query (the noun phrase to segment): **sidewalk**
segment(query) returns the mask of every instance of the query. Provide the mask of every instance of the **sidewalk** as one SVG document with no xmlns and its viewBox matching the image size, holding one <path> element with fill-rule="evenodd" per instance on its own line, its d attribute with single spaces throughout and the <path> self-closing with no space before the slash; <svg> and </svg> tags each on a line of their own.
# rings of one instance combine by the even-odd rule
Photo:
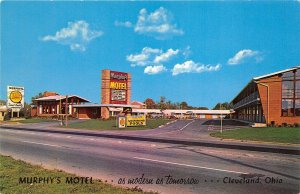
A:
<svg viewBox="0 0 300 194">
<path fill-rule="evenodd" d="M 193 146 L 200 146 L 220 148 L 233 149 L 238 149 L 243 150 L 264 152 L 279 153 L 285 154 L 300 155 L 300 147 L 297 145 L 285 145 L 270 143 L 249 141 L 245 142 L 234 140 L 223 140 L 216 138 L 210 137 L 208 141 L 203 139 L 199 140 L 187 138 L 173 138 L 149 136 L 136 136 L 136 135 L 121 131 L 101 131 L 89 130 L 75 129 L 56 127 L 50 127 L 48 126 L 42 129 L 40 128 L 34 128 L 29 126 L 23 125 L 19 125 L 17 126 L 1 126 L 0 128 L 17 130 L 21 130 L 52 133 L 63 134 L 78 135 L 99 137 L 120 139 L 133 140 L 139 141 L 154 142 L 175 144 L 179 144 Z"/>
</svg>

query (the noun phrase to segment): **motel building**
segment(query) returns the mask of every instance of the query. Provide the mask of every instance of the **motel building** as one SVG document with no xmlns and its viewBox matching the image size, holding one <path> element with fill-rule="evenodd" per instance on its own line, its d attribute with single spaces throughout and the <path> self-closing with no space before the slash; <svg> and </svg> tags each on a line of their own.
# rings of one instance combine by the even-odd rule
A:
<svg viewBox="0 0 300 194">
<path fill-rule="evenodd" d="M 175 110 L 169 109 L 163 111 L 163 114 L 168 117 L 173 117 L 177 118 L 190 119 L 194 118 L 201 119 L 218 119 L 222 117 L 223 118 L 228 115 L 231 114 L 230 110 Z"/>
<path fill-rule="evenodd" d="M 257 77 L 253 78 L 240 92 L 232 101 L 233 107 L 235 112 L 232 116 L 232 118 L 253 123 L 262 124 L 260 123 L 281 125 L 284 123 L 289 124 L 300 123 L 300 66 L 288 69 Z"/>
<path fill-rule="evenodd" d="M 90 101 L 77 95 L 60 95 L 54 92 L 45 92 L 42 98 L 35 99 L 36 105 L 33 105 L 31 109 L 31 116 L 56 118 L 60 115 L 67 115 L 74 118 L 81 119 L 108 119 L 112 117 L 128 115 L 128 112 L 123 112 L 129 109 L 132 116 L 142 116 L 144 115 L 149 118 L 154 118 L 167 117 L 187 119 L 188 118 L 200 118 L 213 119 L 223 117 L 231 112 L 228 110 L 170 110 L 150 109 L 146 109 L 146 104 L 136 101 L 131 102 L 131 74 L 127 73 L 108 70 L 102 70 L 101 79 L 101 98 L 100 100 L 101 104 L 96 104 L 90 103 Z"/>
</svg>

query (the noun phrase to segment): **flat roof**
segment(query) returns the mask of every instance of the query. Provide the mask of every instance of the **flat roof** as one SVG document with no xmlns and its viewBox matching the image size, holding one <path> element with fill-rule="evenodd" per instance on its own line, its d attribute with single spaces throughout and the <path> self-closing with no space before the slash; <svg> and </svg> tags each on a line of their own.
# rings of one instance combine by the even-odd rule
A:
<svg viewBox="0 0 300 194">
<path fill-rule="evenodd" d="M 164 110 L 162 111 L 166 114 L 176 113 L 174 114 L 183 114 L 187 113 L 192 114 L 190 113 L 197 114 L 230 114 L 231 111 L 229 110 L 178 110 L 166 109 L 168 110 Z"/>
<path fill-rule="evenodd" d="M 133 108 L 138 106 L 135 105 L 121 104 L 76 104 L 78 105 L 73 105 L 73 107 L 79 107 L 77 108 L 84 107 L 121 107 L 119 108 L 125 107 L 129 107 Z"/>
</svg>

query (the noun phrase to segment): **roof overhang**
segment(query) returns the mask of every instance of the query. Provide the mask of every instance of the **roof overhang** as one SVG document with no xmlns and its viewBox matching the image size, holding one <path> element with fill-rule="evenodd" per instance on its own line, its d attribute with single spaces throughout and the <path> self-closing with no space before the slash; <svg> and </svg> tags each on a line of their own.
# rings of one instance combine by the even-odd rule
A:
<svg viewBox="0 0 300 194">
<path fill-rule="evenodd" d="M 66 96 L 58 95 L 54 96 L 50 96 L 38 98 L 33 100 L 34 101 L 55 101 L 53 102 L 57 101 L 64 100 L 66 99 Z M 80 99 L 83 102 L 90 102 L 90 101 L 82 97 L 75 95 L 69 95 L 68 98 L 76 97 Z"/>
<path fill-rule="evenodd" d="M 110 107 L 119 108 L 117 107 L 121 108 L 126 107 L 135 108 L 138 106 L 134 105 L 120 104 L 76 104 L 78 105 L 74 105 L 72 106 L 76 108 L 91 107 Z"/>
</svg>

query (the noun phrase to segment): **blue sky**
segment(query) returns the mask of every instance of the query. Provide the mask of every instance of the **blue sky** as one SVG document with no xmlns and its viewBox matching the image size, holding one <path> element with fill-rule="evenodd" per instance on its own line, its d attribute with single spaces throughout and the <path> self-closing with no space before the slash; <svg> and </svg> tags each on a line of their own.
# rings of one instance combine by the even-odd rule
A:
<svg viewBox="0 0 300 194">
<path fill-rule="evenodd" d="M 249 82 L 251 78 L 295 66 L 300 65 L 300 3 L 296 1 L 290 2 L 12 2 L 3 1 L 1 5 L 1 82 L 0 99 L 6 99 L 6 85 L 25 86 L 25 101 L 29 102 L 32 96 L 44 91 L 53 91 L 63 94 L 76 94 L 86 98 L 96 103 L 100 103 L 100 74 L 102 69 L 108 69 L 132 73 L 132 100 L 144 101 L 147 97 L 158 101 L 161 95 L 174 102 L 185 101 L 192 106 L 206 106 L 211 108 L 218 102 L 231 101 L 234 96 Z"/>
</svg>

